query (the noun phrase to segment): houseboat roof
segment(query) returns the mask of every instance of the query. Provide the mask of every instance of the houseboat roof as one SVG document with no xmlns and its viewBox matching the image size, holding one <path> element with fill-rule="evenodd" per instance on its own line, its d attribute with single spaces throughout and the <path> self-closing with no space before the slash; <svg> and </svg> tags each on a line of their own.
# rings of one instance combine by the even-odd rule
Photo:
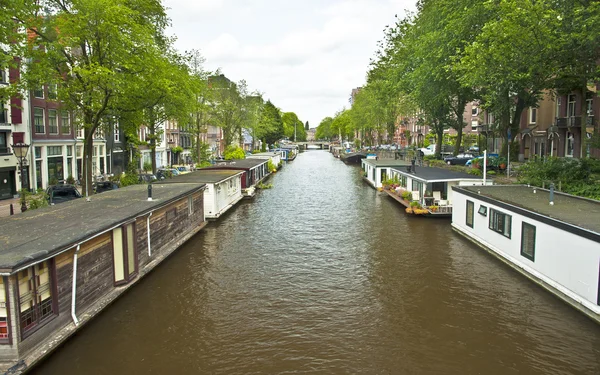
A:
<svg viewBox="0 0 600 375">
<path fill-rule="evenodd" d="M 554 193 L 554 205 L 549 205 L 549 190 L 536 187 L 530 187 L 523 185 L 496 185 L 492 186 L 454 186 L 452 189 L 491 203 L 500 202 L 525 210 L 539 214 L 552 219 L 560 221 L 600 234 L 600 201 L 592 200 L 558 192 Z"/>
<path fill-rule="evenodd" d="M 22 267 L 30 265 L 71 248 L 95 235 L 168 204 L 188 194 L 205 189 L 205 185 L 189 184 L 178 184 L 166 186 L 153 185 L 152 192 L 153 200 L 148 202 L 147 185 L 136 185 L 92 195 L 90 200 L 78 199 L 47 207 L 27 211 L 17 215 L 0 218 L 0 272 L 9 273 Z"/>
<path fill-rule="evenodd" d="M 166 184 L 193 183 L 197 184 L 200 183 L 218 183 L 231 177 L 244 173 L 238 170 L 204 169 L 193 171 L 193 172 L 174 177 L 174 178 L 164 180 L 154 183 L 159 185 Z"/>
<path fill-rule="evenodd" d="M 469 180 L 482 180 L 482 178 L 477 176 L 442 168 L 428 167 L 416 166 L 414 174 L 411 167 L 411 173 L 405 168 L 394 168 L 393 171 L 396 171 L 403 175 L 409 176 L 415 179 L 430 182 L 446 181 Z"/>
<path fill-rule="evenodd" d="M 410 161 L 391 159 L 385 159 L 381 160 L 371 159 L 362 159 L 363 163 L 373 165 L 371 166 L 378 167 L 385 167 L 406 166 L 411 165 Z"/>
<path fill-rule="evenodd" d="M 258 153 L 246 156 L 248 157 L 246 158 L 260 157 L 264 157 L 266 156 L 271 157 L 280 155 L 280 153 L 274 152 L 261 152 L 263 153 Z"/>
<path fill-rule="evenodd" d="M 241 159 L 237 160 L 231 160 L 223 162 L 219 162 L 209 167 L 203 168 L 200 170 L 211 170 L 228 169 L 249 170 L 251 169 L 267 163 L 268 161 L 265 159 Z"/>
</svg>

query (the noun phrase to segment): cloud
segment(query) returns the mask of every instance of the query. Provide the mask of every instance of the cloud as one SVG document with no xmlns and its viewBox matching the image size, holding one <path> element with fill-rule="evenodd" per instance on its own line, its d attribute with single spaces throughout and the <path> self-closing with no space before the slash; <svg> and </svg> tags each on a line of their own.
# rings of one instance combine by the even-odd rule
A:
<svg viewBox="0 0 600 375">
<path fill-rule="evenodd" d="M 392 0 L 343 0 L 335 1 L 309 0 L 293 3 L 274 0 L 254 0 L 250 2 L 239 0 L 203 1 L 190 3 L 179 0 L 167 0 L 166 5 L 172 8 L 168 13 L 173 20 L 173 31 L 178 37 L 177 47 L 181 50 L 200 49 L 207 60 L 206 67 L 210 70 L 221 68 L 224 74 L 234 81 L 245 79 L 251 90 L 257 89 L 284 111 L 295 111 L 300 118 L 316 126 L 325 117 L 334 115 L 336 111 L 347 105 L 351 89 L 363 85 L 370 58 L 374 55 L 377 41 L 382 39 L 384 26 L 393 24 L 395 14 L 403 14 L 404 8 L 415 8 L 414 1 Z"/>
</svg>

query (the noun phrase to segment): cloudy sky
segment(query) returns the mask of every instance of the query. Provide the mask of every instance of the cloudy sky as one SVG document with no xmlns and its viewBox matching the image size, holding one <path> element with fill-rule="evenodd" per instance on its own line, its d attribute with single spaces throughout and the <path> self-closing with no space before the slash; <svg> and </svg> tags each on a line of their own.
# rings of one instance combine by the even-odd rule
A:
<svg viewBox="0 0 600 375">
<path fill-rule="evenodd" d="M 199 49 L 206 59 L 205 68 L 210 71 L 220 68 L 223 74 L 235 81 L 245 79 L 251 91 L 257 90 L 282 110 L 295 112 L 302 121 L 309 121 L 311 127 L 316 127 L 324 117 L 334 115 L 336 111 L 348 106 L 351 89 L 363 85 L 370 58 L 375 54 L 377 41 L 382 39 L 384 26 L 394 24 L 394 15 L 403 16 L 406 10 L 414 10 L 416 0 L 192 0 L 163 0 L 173 26 L 168 32 L 177 37 L 176 47 L 180 51 Z"/>
</svg>

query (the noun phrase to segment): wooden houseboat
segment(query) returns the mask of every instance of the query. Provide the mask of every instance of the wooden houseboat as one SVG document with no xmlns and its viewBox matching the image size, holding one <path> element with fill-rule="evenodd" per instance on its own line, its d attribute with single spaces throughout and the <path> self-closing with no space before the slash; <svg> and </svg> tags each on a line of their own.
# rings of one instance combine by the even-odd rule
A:
<svg viewBox="0 0 600 375">
<path fill-rule="evenodd" d="M 205 218 L 208 220 L 216 220 L 223 214 L 236 204 L 242 199 L 242 176 L 244 172 L 240 170 L 214 170 L 202 169 L 183 175 L 174 178 L 161 181 L 159 184 L 172 184 L 191 183 L 199 185 L 206 185 L 204 192 L 204 206 Z"/>
<path fill-rule="evenodd" d="M 204 185 L 192 184 L 152 186 L 152 200 L 148 200 L 148 186 L 139 185 L 113 190 L 92 196 L 90 200 L 80 199 L 30 211 L 14 216 L 0 218 L 2 233 L 0 239 L 0 371 L 13 374 L 25 371 L 56 348 L 180 246 L 204 227 Z"/>
<path fill-rule="evenodd" d="M 364 158 L 360 160 L 363 173 L 363 179 L 370 185 L 375 188 L 382 188 L 384 182 L 390 175 L 392 167 L 395 168 L 410 165 L 407 161 L 391 159 L 381 160 Z"/>
<path fill-rule="evenodd" d="M 383 189 L 391 196 L 407 208 L 407 213 L 414 213 L 426 215 L 452 217 L 452 186 L 463 186 L 484 185 L 483 178 L 465 173 L 442 168 L 414 166 L 412 165 L 401 168 L 392 168 L 389 176 L 393 182 L 392 186 L 387 186 Z M 494 182 L 488 179 L 485 183 L 490 185 Z"/>
<path fill-rule="evenodd" d="M 234 170 L 243 171 L 241 178 L 241 190 L 244 198 L 251 198 L 255 196 L 256 192 L 256 186 L 271 173 L 268 169 L 268 161 L 264 159 L 243 159 L 239 160 L 234 160 L 219 162 L 212 166 L 200 170 Z"/>
<path fill-rule="evenodd" d="M 279 148 L 274 150 L 276 152 L 281 152 L 282 154 L 282 159 L 286 161 L 291 161 L 295 159 L 298 153 L 298 147 L 297 145 L 293 145 L 287 144 L 289 145 L 284 145 Z"/>
<path fill-rule="evenodd" d="M 544 189 L 519 185 L 501 186 L 453 186 L 454 208 L 452 218 L 452 228 L 531 280 L 596 321 L 600 323 L 600 202 Z"/>
</svg>

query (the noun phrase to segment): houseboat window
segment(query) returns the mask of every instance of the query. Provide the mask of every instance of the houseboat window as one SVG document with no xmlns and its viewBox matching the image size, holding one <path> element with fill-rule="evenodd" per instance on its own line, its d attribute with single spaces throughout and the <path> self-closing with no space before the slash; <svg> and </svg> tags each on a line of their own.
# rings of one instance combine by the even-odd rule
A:
<svg viewBox="0 0 600 375">
<path fill-rule="evenodd" d="M 53 284 L 52 271 L 50 261 L 45 261 L 27 269 L 18 273 L 19 316 L 22 334 L 26 334 L 32 329 L 46 322 L 55 315 Z"/>
<path fill-rule="evenodd" d="M 503 235 L 508 238 L 511 238 L 511 216 L 493 209 L 490 209 L 489 225 L 489 229 L 493 230 Z"/>
<path fill-rule="evenodd" d="M 189 196 L 188 199 L 188 216 L 190 216 L 194 213 L 193 196 Z"/>
<path fill-rule="evenodd" d="M 0 344 L 9 343 L 9 333 L 10 331 L 8 321 L 8 312 L 7 305 L 8 297 L 7 286 L 7 278 L 3 277 L 0 277 Z"/>
<path fill-rule="evenodd" d="M 480 214 L 484 216 L 487 216 L 487 208 L 486 206 L 480 205 L 478 212 Z"/>
<path fill-rule="evenodd" d="M 521 248 L 521 255 L 530 260 L 535 262 L 535 247 L 536 227 L 530 224 L 523 222 L 522 225 Z"/>
<path fill-rule="evenodd" d="M 467 200 L 466 205 L 466 225 L 472 228 L 474 227 L 474 202 Z"/>
<path fill-rule="evenodd" d="M 118 228 L 115 228 L 112 233 L 113 245 L 113 253 L 114 281 L 115 285 L 121 285 L 127 283 L 133 279 L 137 273 L 138 269 L 138 264 L 136 246 L 135 223 L 131 223 Z"/>
</svg>

